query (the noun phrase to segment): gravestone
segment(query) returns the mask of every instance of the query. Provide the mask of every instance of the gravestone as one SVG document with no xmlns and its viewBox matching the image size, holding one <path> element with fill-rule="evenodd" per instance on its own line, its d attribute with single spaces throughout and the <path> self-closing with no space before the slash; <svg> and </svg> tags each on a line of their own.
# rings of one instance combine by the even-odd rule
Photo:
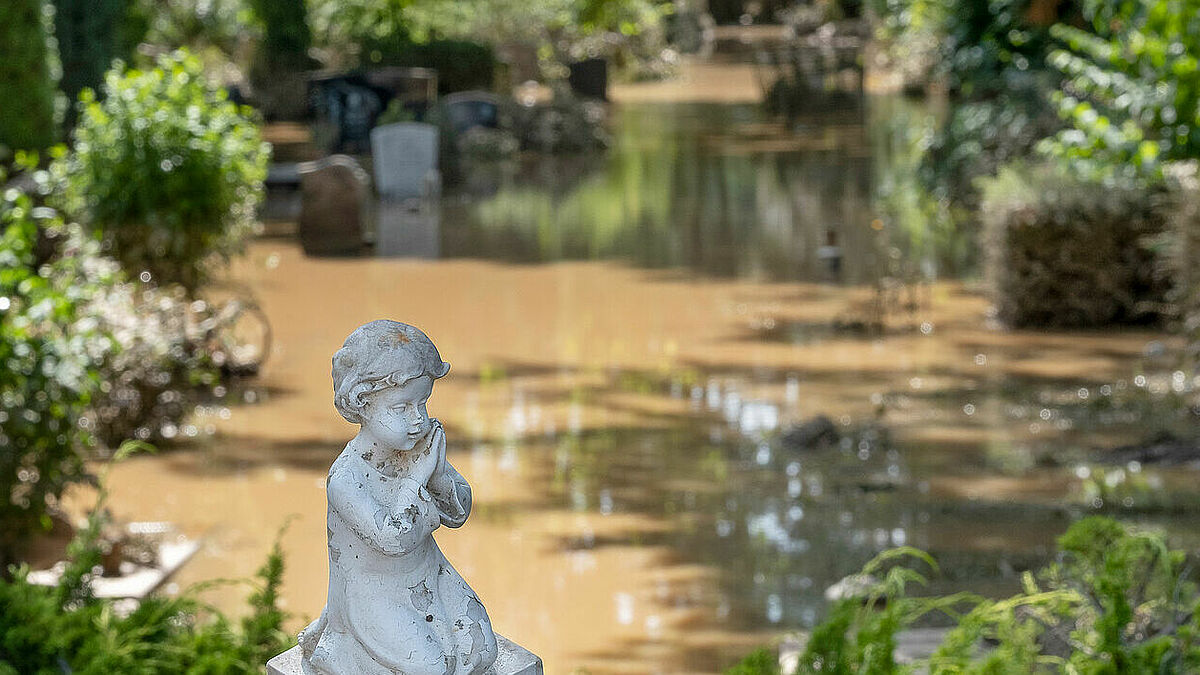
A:
<svg viewBox="0 0 1200 675">
<path fill-rule="evenodd" d="M 439 133 L 437 127 L 429 124 L 413 122 L 403 122 L 376 127 L 371 133 L 372 159 L 376 190 L 382 200 L 399 201 L 429 196 L 437 172 Z"/>
<path fill-rule="evenodd" d="M 487 92 L 473 91 L 453 93 L 442 100 L 441 106 L 449 127 L 456 135 L 461 134 L 471 128 L 480 127 L 495 129 L 500 128 L 500 98 Z"/>
<path fill-rule="evenodd" d="M 304 253 L 311 255 L 342 255 L 358 253 L 364 244 L 364 227 L 369 181 L 367 174 L 353 158 L 343 155 L 335 155 L 319 160 L 298 165 L 301 199 L 298 233 Z"/>
<path fill-rule="evenodd" d="M 381 92 L 371 85 L 362 74 L 343 74 L 339 75 L 315 75 L 309 79 L 309 102 L 317 124 L 317 136 L 325 150 L 336 153 L 364 153 L 369 147 L 369 134 L 377 118 L 386 108 L 386 92 Z"/>
<path fill-rule="evenodd" d="M 607 100 L 608 71 L 606 60 L 598 58 L 592 58 L 570 64 L 568 80 L 571 90 L 581 97 L 603 100 Z"/>
</svg>

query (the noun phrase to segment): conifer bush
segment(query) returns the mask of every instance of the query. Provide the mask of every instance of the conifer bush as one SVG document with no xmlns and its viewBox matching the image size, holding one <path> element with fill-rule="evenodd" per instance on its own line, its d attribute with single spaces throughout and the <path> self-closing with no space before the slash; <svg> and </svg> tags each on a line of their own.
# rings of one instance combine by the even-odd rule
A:
<svg viewBox="0 0 1200 675">
<path fill-rule="evenodd" d="M 69 121 L 74 119 L 73 108 L 83 88 L 96 88 L 101 85 L 105 73 L 110 67 L 114 59 L 126 57 L 125 52 L 136 37 L 128 33 L 126 20 L 131 0 L 54 0 L 54 29 L 62 70 L 59 87 L 72 105 L 68 108 Z"/>
<path fill-rule="evenodd" d="M 54 142 L 56 133 L 55 110 L 55 86 L 52 76 L 52 55 L 47 38 L 47 19 L 50 11 L 44 0 L 4 0 L 0 5 L 0 43 L 3 47 L 3 55 L 0 59 L 0 161 L 5 161 L 17 150 L 43 150 Z"/>
</svg>

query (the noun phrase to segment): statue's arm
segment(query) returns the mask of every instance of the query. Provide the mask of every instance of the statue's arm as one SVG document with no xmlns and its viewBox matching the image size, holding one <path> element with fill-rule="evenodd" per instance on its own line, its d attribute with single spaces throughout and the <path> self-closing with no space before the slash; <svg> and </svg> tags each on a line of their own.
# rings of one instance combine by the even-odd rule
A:
<svg viewBox="0 0 1200 675">
<path fill-rule="evenodd" d="M 330 477 L 327 496 L 330 507 L 354 533 L 368 545 L 387 555 L 400 555 L 417 548 L 433 529 L 427 526 L 429 503 L 419 497 L 420 486 L 413 480 L 397 480 L 396 509 L 371 499 L 349 471 L 335 471 Z"/>
</svg>

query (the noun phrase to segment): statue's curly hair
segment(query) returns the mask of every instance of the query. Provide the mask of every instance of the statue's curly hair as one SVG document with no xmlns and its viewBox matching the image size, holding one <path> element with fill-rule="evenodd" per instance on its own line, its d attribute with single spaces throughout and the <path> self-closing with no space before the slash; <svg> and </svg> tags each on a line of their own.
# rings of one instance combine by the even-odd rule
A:
<svg viewBox="0 0 1200 675">
<path fill-rule="evenodd" d="M 376 320 L 363 325 L 351 333 L 332 359 L 332 373 L 335 395 L 334 404 L 341 415 L 351 423 L 361 424 L 365 395 L 392 386 L 397 386 L 422 375 L 429 375 L 436 379 L 446 375 L 451 365 L 443 361 L 431 340 L 420 330 L 410 325 L 390 320 Z"/>
</svg>

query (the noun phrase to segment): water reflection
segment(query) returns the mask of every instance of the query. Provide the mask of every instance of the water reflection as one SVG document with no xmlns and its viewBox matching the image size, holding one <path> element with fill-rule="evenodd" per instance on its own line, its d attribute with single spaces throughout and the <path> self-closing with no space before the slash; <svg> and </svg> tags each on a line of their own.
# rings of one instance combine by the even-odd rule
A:
<svg viewBox="0 0 1200 675">
<path fill-rule="evenodd" d="M 409 257 L 425 259 L 435 259 L 441 256 L 441 212 L 435 205 L 425 205 L 412 201 L 381 200 L 376 204 L 375 217 L 376 226 L 374 248 L 378 255 L 389 257 Z"/>
<path fill-rule="evenodd" d="M 641 104 L 614 109 L 614 144 L 602 157 L 543 158 L 510 168 L 493 165 L 466 168 L 466 185 L 449 190 L 441 206 L 444 221 L 443 254 L 447 257 L 478 257 L 516 262 L 542 262 L 565 259 L 622 259 L 650 268 L 682 268 L 705 275 L 783 280 L 843 280 L 850 283 L 872 282 L 880 276 L 878 215 L 873 204 L 872 155 L 864 125 L 859 120 L 798 130 L 768 119 L 759 105 Z"/>
<path fill-rule="evenodd" d="M 952 396 L 926 405 L 922 429 L 898 429 L 901 441 L 880 424 L 838 421 L 838 440 L 823 447 L 790 446 L 777 431 L 778 407 L 770 402 L 743 401 L 738 383 L 712 378 L 706 386 L 693 386 L 691 422 L 660 428 L 596 430 L 525 442 L 526 458 L 552 457 L 553 492 L 568 507 L 579 512 L 648 514 L 672 524 L 660 533 L 601 539 L 589 532 L 562 539 L 560 546 L 573 552 L 628 545 L 665 545 L 683 559 L 719 570 L 720 602 L 711 608 L 713 620 L 737 628 L 810 627 L 823 615 L 827 588 L 886 548 L 910 544 L 932 552 L 944 568 L 932 583 L 934 591 L 1015 592 L 1021 571 L 1047 564 L 1054 539 L 1072 520 L 1101 506 L 1077 480 L 1091 478 L 1091 470 L 1041 462 L 1006 470 L 997 465 L 1019 447 L 1042 457 L 1068 458 L 1064 448 L 1087 448 L 1099 438 L 1122 433 L 1148 420 L 1131 400 L 1117 405 L 1124 413 L 1087 422 L 1087 433 L 1075 432 L 1075 424 L 1053 425 L 1052 438 L 1016 443 L 990 443 L 978 453 L 964 447 L 950 459 L 919 438 L 920 431 L 951 426 L 974 413 L 956 412 Z M 1028 401 L 1053 397 L 1056 388 L 1047 383 L 1009 380 L 974 391 L 978 409 L 1003 411 L 1000 415 L 960 423 L 977 424 L 997 442 L 1027 418 L 1075 420 L 1092 415 L 1087 407 L 1029 409 Z M 1140 516 L 1191 539 L 1186 510 L 1175 515 L 1152 506 Z M 1143 467 L 1107 472 L 1107 487 L 1117 488 Z M 1180 481 L 1171 488 L 1157 471 L 1147 484 L 1162 492 L 1189 493 Z M 903 407 L 911 394 L 889 394 L 885 397 Z M 1126 516 L 1139 514 L 1130 496 Z"/>
</svg>

